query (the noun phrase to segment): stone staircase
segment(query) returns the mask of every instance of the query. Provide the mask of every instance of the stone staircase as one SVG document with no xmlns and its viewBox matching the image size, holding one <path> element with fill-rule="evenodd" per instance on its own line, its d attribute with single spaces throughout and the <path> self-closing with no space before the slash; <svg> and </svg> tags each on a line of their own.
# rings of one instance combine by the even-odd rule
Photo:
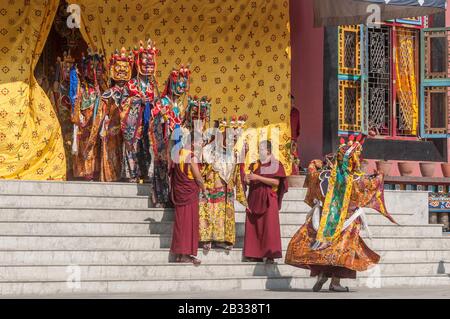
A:
<svg viewBox="0 0 450 319">
<path fill-rule="evenodd" d="M 241 263 L 245 216 L 244 209 L 237 204 L 237 247 L 229 253 L 218 250 L 211 251 L 206 255 L 199 251 L 203 264 L 198 267 L 169 263 L 169 249 L 172 229 L 173 211 L 169 210 L 149 208 L 148 187 L 144 185 L 71 182 L 70 183 L 52 182 L 0 181 L 0 295 L 112 293 L 134 293 L 180 291 L 251 289 L 310 289 L 314 282 L 308 271 L 285 265 L 281 259 L 276 265 Z M 379 266 L 358 275 L 358 280 L 344 282 L 351 287 L 436 286 L 450 285 L 450 237 L 443 235 L 441 225 L 428 225 L 427 192 L 400 192 L 390 191 L 385 193 L 388 209 L 402 226 L 394 226 L 377 213 L 368 212 L 368 219 L 373 239 L 366 238 L 366 243 L 383 257 Z M 291 237 L 304 221 L 309 208 L 304 202 L 305 189 L 291 189 L 286 197 L 280 215 L 284 250 Z M 78 284 L 71 281 L 77 278 L 82 280 Z"/>
</svg>

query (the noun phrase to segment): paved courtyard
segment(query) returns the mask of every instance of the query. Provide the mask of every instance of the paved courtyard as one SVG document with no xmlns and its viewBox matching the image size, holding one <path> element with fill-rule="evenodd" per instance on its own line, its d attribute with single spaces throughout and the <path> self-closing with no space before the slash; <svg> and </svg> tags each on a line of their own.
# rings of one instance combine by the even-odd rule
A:
<svg viewBox="0 0 450 319">
<path fill-rule="evenodd" d="M 383 299 L 450 299 L 450 287 L 441 287 L 409 288 L 394 288 L 372 289 L 363 288 L 361 289 L 351 289 L 350 293 L 332 293 L 325 289 L 318 293 L 314 293 L 309 290 L 267 291 L 258 291 L 240 290 L 228 291 L 206 292 L 160 293 L 138 294 L 124 294 L 98 295 L 94 294 L 72 295 L 36 296 L 20 296 L 17 298 L 36 298 L 45 299 L 49 298 L 78 299 L 84 298 L 93 299 L 318 299 Z"/>
</svg>

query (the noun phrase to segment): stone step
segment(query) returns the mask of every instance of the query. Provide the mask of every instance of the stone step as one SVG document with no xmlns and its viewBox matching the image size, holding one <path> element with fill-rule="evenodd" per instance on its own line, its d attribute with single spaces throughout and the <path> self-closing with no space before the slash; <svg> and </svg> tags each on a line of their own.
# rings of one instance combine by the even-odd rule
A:
<svg viewBox="0 0 450 319">
<path fill-rule="evenodd" d="M 373 236 L 390 236 L 394 237 L 401 236 L 440 237 L 442 236 L 442 225 L 432 225 L 410 226 L 382 225 L 370 225 L 370 231 Z M 173 223 L 151 223 L 149 227 L 150 229 L 150 234 L 172 234 Z M 291 237 L 299 230 L 300 226 L 299 224 L 281 224 L 281 237 Z M 238 237 L 245 235 L 245 223 L 236 223 L 236 233 Z M 362 236 L 365 237 L 366 232 L 362 231 Z"/>
<path fill-rule="evenodd" d="M 2 236 L 0 238 L 0 250 L 150 250 L 170 247 L 171 237 L 166 235 L 151 235 L 139 237 L 121 236 L 31 236 Z M 375 236 L 371 239 L 365 238 L 364 241 L 374 250 L 384 250 L 401 249 L 405 250 L 424 249 L 438 250 L 443 249 L 450 249 L 450 237 L 409 237 Z M 282 237 L 282 247 L 287 247 L 292 237 Z M 242 248 L 243 244 L 243 238 L 238 236 L 236 246 L 238 248 Z"/>
<path fill-rule="evenodd" d="M 82 182 L 84 181 L 59 182 L 57 181 L 13 181 L 5 180 L 0 182 L 0 194 L 7 195 L 38 194 L 82 196 L 101 196 L 106 197 L 141 196 L 149 196 L 150 192 L 150 188 L 148 184 L 116 183 Z"/>
<path fill-rule="evenodd" d="M 392 214 L 404 214 L 408 215 L 412 214 L 416 214 L 426 218 L 423 220 L 427 221 L 428 215 L 428 192 L 418 191 L 385 191 L 385 199 L 387 210 Z M 303 200 L 306 194 L 306 189 L 298 188 L 293 189 L 291 188 L 284 198 L 286 200 Z"/>
<path fill-rule="evenodd" d="M 50 222 L 54 221 L 65 222 L 98 222 L 102 223 L 113 222 L 131 223 L 149 221 L 158 222 L 174 220 L 174 211 L 171 209 L 159 209 L 155 208 L 137 209 L 134 210 L 117 208 L 107 209 L 87 207 L 77 209 L 60 207 L 56 208 L 49 207 L 43 208 L 0 208 L 0 222 L 14 221 L 21 222 Z M 294 212 L 280 211 L 280 223 L 295 224 L 303 224 L 306 218 L 307 212 Z M 392 223 L 380 214 L 367 209 L 366 213 L 369 225 L 391 225 Z M 391 214 L 400 225 L 420 225 L 420 221 L 413 215 L 397 214 Z M 236 222 L 245 222 L 245 211 L 236 211 Z"/>
<path fill-rule="evenodd" d="M 173 223 L 169 222 L 151 222 L 129 223 L 71 223 L 49 222 L 0 222 L 0 234 L 11 236 L 26 236 L 30 235 L 35 236 L 137 236 L 160 235 L 172 235 Z M 370 230 L 373 236 L 390 236 L 394 237 L 401 236 L 442 237 L 442 225 L 436 225 L 408 226 L 384 225 L 371 225 Z M 297 224 L 281 224 L 281 236 L 286 237 L 293 236 L 298 230 L 300 226 Z M 243 236 L 245 232 L 245 224 L 237 222 L 236 225 L 236 236 Z"/>
<path fill-rule="evenodd" d="M 230 278 L 237 277 L 265 277 L 272 278 L 292 276 L 297 277 L 306 277 L 310 274 L 309 270 L 298 268 L 283 264 L 267 265 L 263 263 L 213 264 L 196 266 L 185 264 L 168 264 L 130 265 L 119 266 L 115 265 L 92 265 L 78 266 L 74 265 L 64 266 L 23 266 L 19 265 L 9 266 L 0 266 L 0 282 L 53 281 L 66 281 L 71 274 L 77 274 L 82 281 L 99 281 L 103 280 L 112 281 L 125 281 L 142 280 L 147 281 L 156 278 L 160 280 L 165 279 L 177 279 L 182 280 L 222 278 L 223 275 Z M 449 265 L 444 263 L 435 263 L 426 262 L 422 263 L 381 263 L 375 268 L 360 273 L 364 276 L 411 276 L 424 276 L 440 274 L 446 274 Z"/>
<path fill-rule="evenodd" d="M 145 209 L 153 206 L 148 196 L 127 196 L 117 197 L 95 196 L 69 195 L 46 195 L 22 194 L 20 195 L 4 195 L 0 196 L 0 207 L 7 208 L 44 208 L 48 207 L 59 208 L 63 207 L 77 209 L 88 207 L 93 208 L 101 208 L 105 209 L 112 208 Z M 292 212 L 305 211 L 309 211 L 310 207 L 302 200 L 285 200 L 282 205 L 282 210 Z M 245 210 L 241 205 L 236 204 L 239 210 Z"/>
<path fill-rule="evenodd" d="M 122 294 L 131 293 L 135 294 L 157 292 L 179 292 L 202 291 L 255 290 L 264 290 L 311 289 L 317 279 L 308 277 L 291 277 L 265 278 L 255 277 L 208 279 L 182 280 L 177 279 L 167 280 L 154 279 L 147 281 L 91 281 L 81 282 L 80 286 L 66 281 L 52 282 L 18 282 L 0 283 L 0 295 L 25 297 L 35 295 L 62 295 L 66 294 L 83 296 L 83 294 Z M 431 287 L 448 286 L 450 282 L 450 278 L 446 275 L 435 275 L 431 276 L 390 276 L 382 277 L 377 280 L 362 276 L 355 280 L 343 280 L 342 284 L 348 286 L 353 290 L 364 287 L 371 288 L 398 287 L 422 287 L 427 286 Z M 327 284 L 324 289 L 328 288 Z"/>
<path fill-rule="evenodd" d="M 117 251 L 95 250 L 80 251 L 48 250 L 44 250 L 0 251 L 0 265 L 4 266 L 21 265 L 35 266 L 41 265 L 145 265 L 150 263 L 155 264 L 163 264 L 173 260 L 173 256 L 170 256 L 168 249 L 135 251 L 129 250 Z M 377 252 L 381 257 L 381 262 L 407 262 L 412 263 L 417 262 L 421 263 L 426 262 L 438 263 L 442 261 L 450 261 L 450 250 L 378 250 Z M 242 262 L 242 249 L 236 248 L 231 251 L 225 251 L 221 249 L 213 249 L 208 252 L 204 252 L 201 248 L 198 253 L 198 258 L 202 260 L 202 264 L 234 263 L 238 263 Z M 277 261 L 283 264 L 284 258 Z M 285 250 L 282 255 L 285 256 Z"/>
<path fill-rule="evenodd" d="M 30 193 L 10 194 L 6 193 L 0 196 L 0 207 L 9 208 L 31 208 L 62 207 L 75 209 L 88 207 L 97 208 L 121 208 L 126 207 L 130 209 L 145 209 L 151 207 L 151 202 L 147 195 L 134 195 L 108 196 L 86 194 L 82 195 L 47 193 L 36 192 Z M 425 192 L 394 192 L 386 192 L 386 202 L 388 210 L 392 213 L 409 215 L 413 214 L 421 216 L 421 221 L 427 221 L 424 218 L 428 216 L 428 199 Z M 302 199 L 285 197 L 282 207 L 282 211 L 295 212 L 308 212 L 310 208 Z M 237 210 L 245 210 L 240 204 L 236 203 Z"/>
<path fill-rule="evenodd" d="M 35 194 L 69 195 L 115 197 L 130 196 L 149 196 L 150 192 L 150 186 L 146 184 L 120 183 L 107 183 L 91 182 L 73 181 L 69 182 L 47 181 L 13 181 L 5 180 L 0 182 L 0 194 L 6 195 Z M 286 200 L 299 200 L 304 198 L 306 194 L 306 189 L 302 188 L 290 188 L 286 196 Z"/>
<path fill-rule="evenodd" d="M 92 196 L 62 195 L 38 195 L 24 194 L 22 195 L 4 195 L 0 196 L 0 207 L 19 208 L 32 208 L 49 207 L 58 208 L 62 207 L 69 208 L 81 208 L 85 207 L 100 208 L 118 208 L 145 209 L 152 206 L 149 197 L 145 196 L 134 196 L 114 197 Z"/>
</svg>

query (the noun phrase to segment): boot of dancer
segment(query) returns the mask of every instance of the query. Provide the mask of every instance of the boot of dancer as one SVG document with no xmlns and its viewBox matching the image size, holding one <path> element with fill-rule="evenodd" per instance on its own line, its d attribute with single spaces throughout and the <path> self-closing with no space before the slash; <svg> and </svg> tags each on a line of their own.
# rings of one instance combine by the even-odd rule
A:
<svg viewBox="0 0 450 319">
<path fill-rule="evenodd" d="M 328 281 L 328 276 L 327 278 L 323 272 L 321 272 L 318 276 L 316 284 L 313 287 L 313 292 L 319 292 L 322 288 L 324 284 Z"/>
<path fill-rule="evenodd" d="M 341 286 L 340 282 L 340 278 L 334 277 L 333 277 L 329 287 L 329 290 L 335 292 L 349 292 L 349 289 L 350 288 Z"/>
</svg>

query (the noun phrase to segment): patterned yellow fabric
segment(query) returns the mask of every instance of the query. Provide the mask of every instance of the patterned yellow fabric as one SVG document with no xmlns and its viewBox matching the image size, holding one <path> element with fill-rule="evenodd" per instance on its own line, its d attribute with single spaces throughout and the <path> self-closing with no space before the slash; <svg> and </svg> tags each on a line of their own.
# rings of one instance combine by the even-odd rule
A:
<svg viewBox="0 0 450 319">
<path fill-rule="evenodd" d="M 202 198 L 200 202 L 199 211 L 199 228 L 200 242 L 216 242 L 225 243 L 229 245 L 235 245 L 236 230 L 234 199 L 234 193 L 232 190 L 227 192 L 225 188 L 223 187 L 218 189 L 208 189 L 208 200 Z"/>
<path fill-rule="evenodd" d="M 87 0 L 72 0 L 69 2 L 81 4 L 82 14 L 82 35 L 90 44 L 102 49 L 109 55 L 114 49 L 122 47 L 133 47 L 142 39 L 150 37 L 154 40 L 161 51 L 158 61 L 158 77 L 161 88 L 172 67 L 184 63 L 189 63 L 193 71 L 191 91 L 192 95 L 207 95 L 213 98 L 212 120 L 235 114 L 247 114 L 249 118 L 248 126 L 262 132 L 261 128 L 279 128 L 281 132 L 278 145 L 280 152 L 279 157 L 288 174 L 292 171 L 285 145 L 290 141 L 290 58 L 289 6 L 288 1 L 212 0 L 207 1 L 197 0 L 174 1 L 160 0 L 130 0 L 126 1 L 114 0 L 97 1 Z M 249 156 L 255 158 L 253 151 Z"/>
<path fill-rule="evenodd" d="M 234 246 L 236 234 L 235 210 L 234 203 L 235 199 L 246 207 L 248 206 L 240 174 L 240 168 L 237 164 L 230 180 L 227 185 L 217 172 L 216 172 L 210 164 L 204 164 L 202 172 L 208 194 L 207 199 L 202 198 L 199 208 L 199 230 L 201 242 L 217 242 L 226 243 Z M 218 184 L 223 186 L 217 188 Z"/>
<path fill-rule="evenodd" d="M 34 78 L 34 69 L 44 46 L 60 0 L 40 0 L 26 1 L 10 0 L 0 2 L 0 79 L 0 179 L 50 180 L 55 179 L 61 180 L 65 179 L 66 171 L 65 157 L 60 127 L 52 106 L 47 96 Z"/>
<path fill-rule="evenodd" d="M 407 30 L 399 28 L 397 34 L 396 64 L 395 62 L 397 77 L 396 83 L 397 97 L 399 102 L 401 113 L 400 115 L 401 119 L 399 125 L 411 135 L 417 135 L 418 119 L 418 113 L 419 111 L 418 102 L 416 68 L 416 53 L 415 49 L 416 45 L 416 35 Z"/>
</svg>

